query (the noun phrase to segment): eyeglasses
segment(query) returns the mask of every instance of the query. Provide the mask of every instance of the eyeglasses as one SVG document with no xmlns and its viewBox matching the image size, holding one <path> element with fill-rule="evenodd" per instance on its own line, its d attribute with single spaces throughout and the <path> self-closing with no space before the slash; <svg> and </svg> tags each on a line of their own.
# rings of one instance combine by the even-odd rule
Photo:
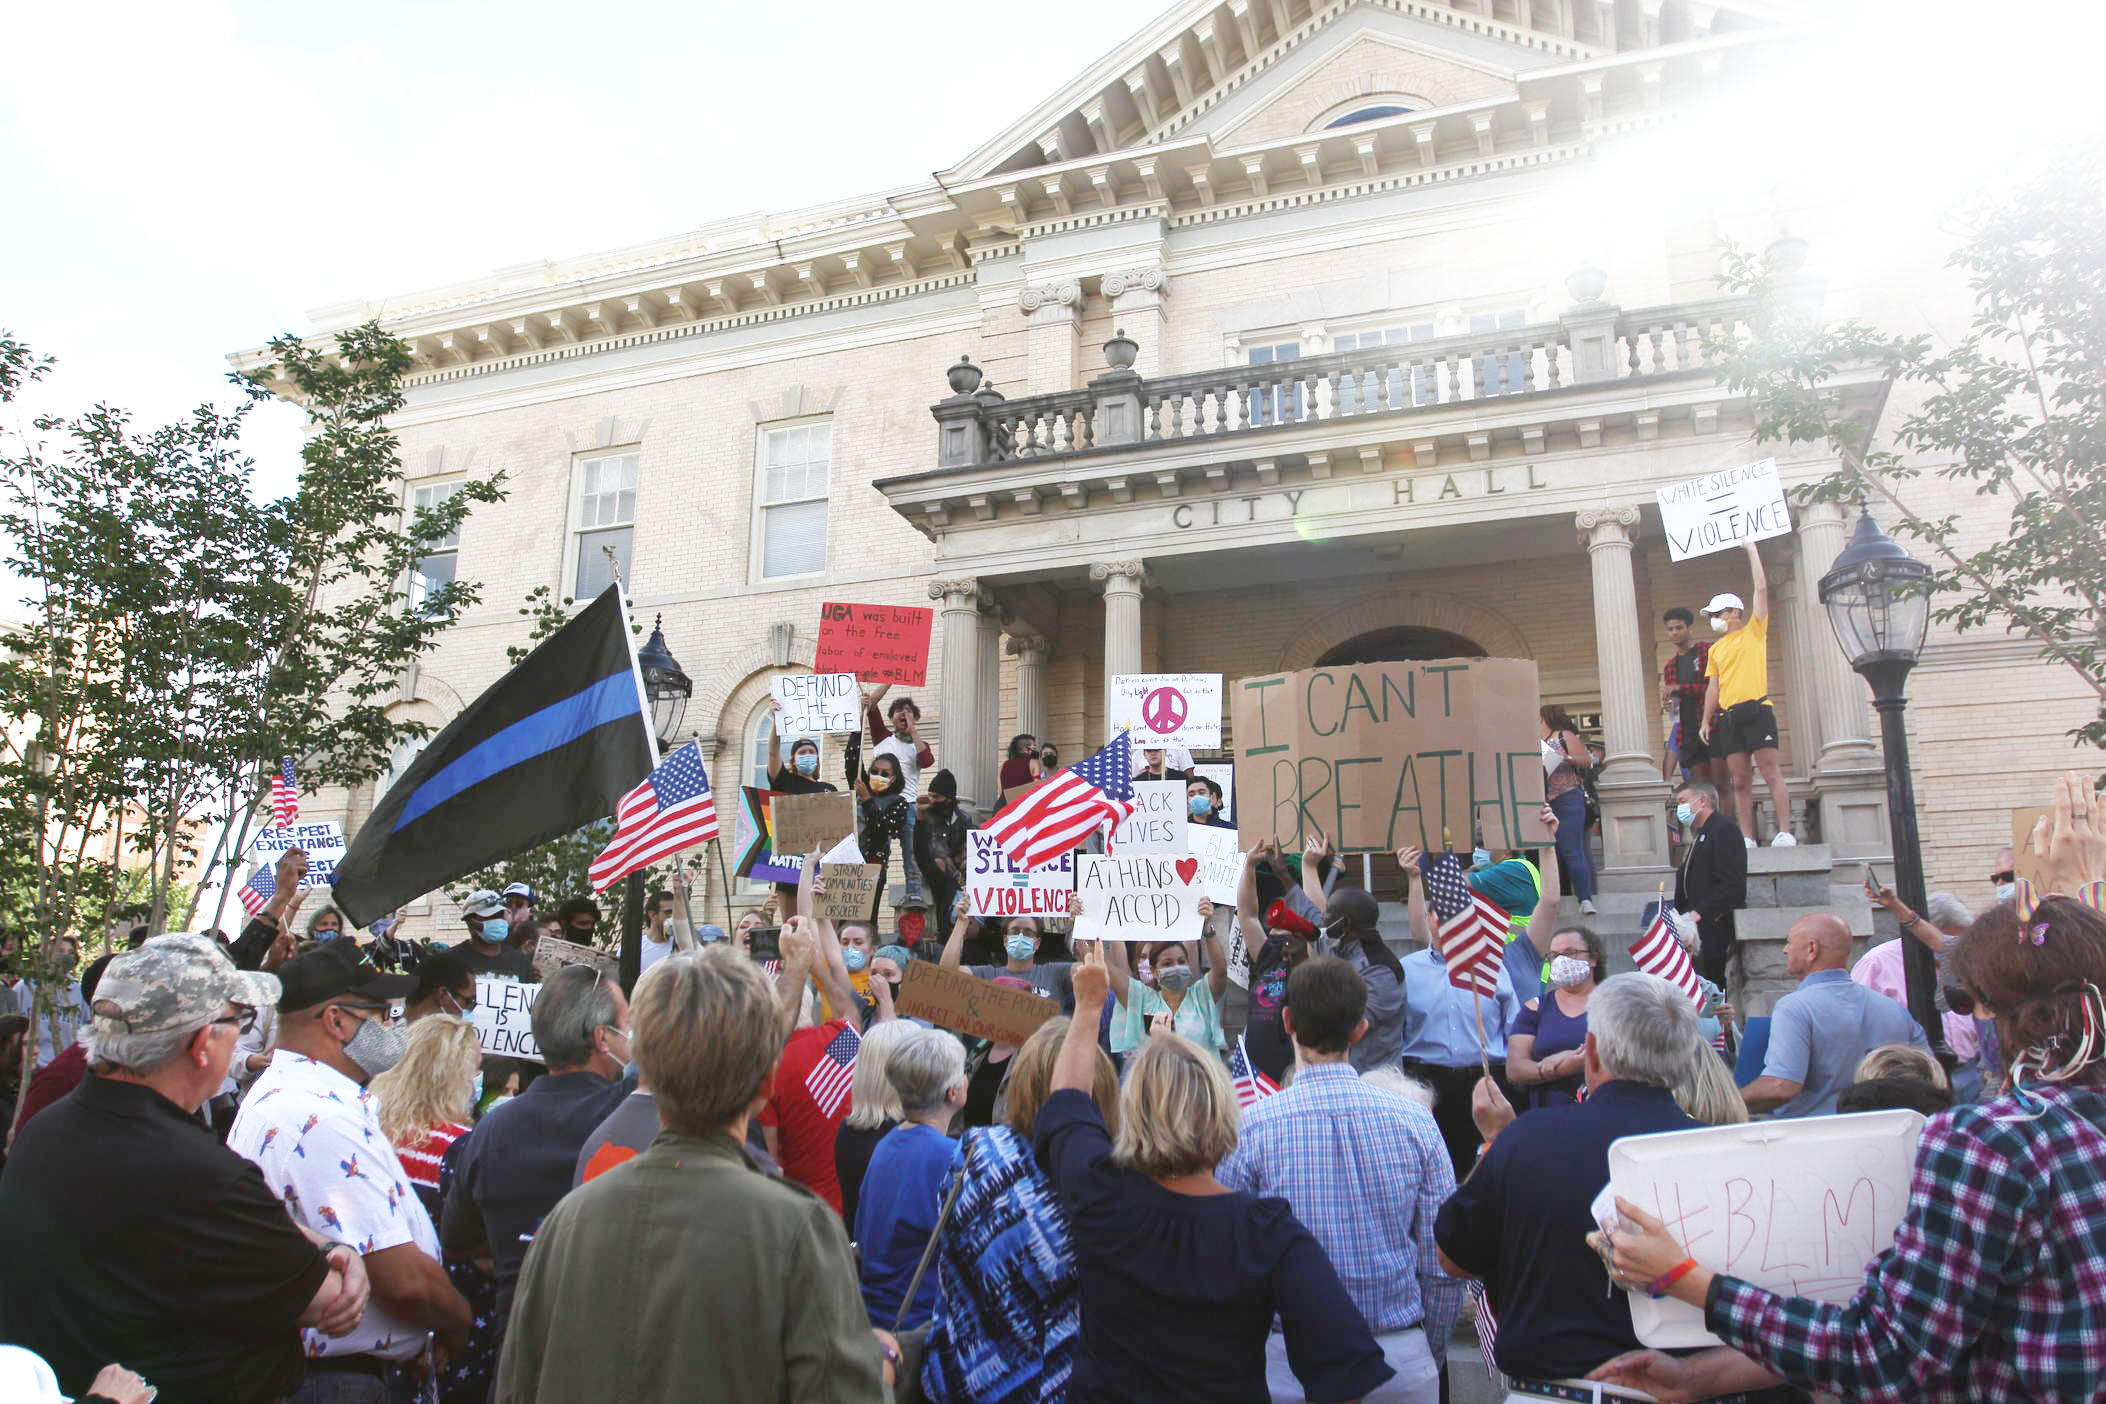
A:
<svg viewBox="0 0 2106 1404">
<path fill-rule="evenodd" d="M 2015 882 L 2016 876 L 2014 870 L 2003 870 L 1992 874 L 1992 884 L 2007 884 Z"/>
<path fill-rule="evenodd" d="M 441 990 L 440 994 L 452 1004 L 454 1013 L 461 1015 L 466 1015 L 473 1012 L 477 1006 L 477 1001 L 472 995 L 465 997 L 450 990 Z"/>
<path fill-rule="evenodd" d="M 329 1005 L 325 1005 L 324 1009 L 332 1007 L 360 1012 L 384 1025 L 394 1022 L 390 1007 L 386 1004 L 358 1003 L 346 1001 L 334 1001 Z"/>
<path fill-rule="evenodd" d="M 251 1006 L 235 1004 L 237 1013 L 210 1021 L 212 1025 L 231 1025 L 236 1027 L 238 1034 L 246 1035 L 255 1029 L 259 1011 Z"/>
</svg>

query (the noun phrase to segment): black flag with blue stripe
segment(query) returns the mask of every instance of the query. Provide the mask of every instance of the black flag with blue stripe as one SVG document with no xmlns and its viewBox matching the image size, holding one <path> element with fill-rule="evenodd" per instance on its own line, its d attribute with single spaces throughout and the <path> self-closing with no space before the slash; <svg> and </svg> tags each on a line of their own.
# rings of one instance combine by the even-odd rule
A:
<svg viewBox="0 0 2106 1404">
<path fill-rule="evenodd" d="M 362 824 L 337 869 L 334 900 L 359 927 L 453 880 L 612 814 L 621 798 L 653 769 L 655 746 L 618 589 L 611 586 L 438 733 Z"/>
</svg>

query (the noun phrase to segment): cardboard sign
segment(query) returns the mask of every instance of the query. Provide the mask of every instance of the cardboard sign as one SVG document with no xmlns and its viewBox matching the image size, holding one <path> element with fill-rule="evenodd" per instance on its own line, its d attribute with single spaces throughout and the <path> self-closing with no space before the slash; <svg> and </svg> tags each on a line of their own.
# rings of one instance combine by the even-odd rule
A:
<svg viewBox="0 0 2106 1404">
<path fill-rule="evenodd" d="M 1240 920 L 1232 917 L 1226 948 L 1227 979 L 1240 988 L 1249 990 L 1250 974 L 1249 954 L 1243 938 Z"/>
<path fill-rule="evenodd" d="M 477 1005 L 473 1013 L 473 1021 L 483 1053 L 542 1062 L 542 1054 L 531 1030 L 531 1010 L 543 986 L 508 978 L 477 976 L 475 980 Z"/>
<path fill-rule="evenodd" d="M 613 953 L 563 939 L 544 935 L 536 939 L 532 959 L 533 966 L 545 979 L 565 966 L 586 964 L 606 976 L 613 976 L 618 968 L 618 959 Z"/>
<path fill-rule="evenodd" d="M 797 882 L 801 876 L 803 857 L 797 853 L 776 854 L 773 846 L 771 823 L 773 801 L 783 797 L 776 792 L 750 786 L 741 786 L 734 824 L 735 861 L 733 871 L 736 876 L 759 882 Z"/>
<path fill-rule="evenodd" d="M 1059 1003 L 1036 993 L 993 984 L 960 970 L 945 968 L 925 960 L 915 960 L 907 967 L 895 1002 L 896 1012 L 902 1017 L 924 1019 L 939 1026 L 1009 1046 L 1020 1046 L 1048 1019 L 1059 1013 Z"/>
<path fill-rule="evenodd" d="M 1917 1144 L 1925 1119 L 1913 1110 L 1888 1111 L 1776 1121 L 1629 1137 L 1614 1141 L 1609 1150 L 1610 1189 L 1658 1218 L 1701 1264 L 1775 1292 L 1837 1303 L 1848 1301 L 1862 1281 L 1868 1260 L 1891 1245 L 1907 1204 Z M 1719 1344 L 1705 1328 L 1701 1310 L 1668 1298 L 1652 1299 L 1641 1291 L 1629 1293 L 1633 1327 L 1643 1344 L 1668 1349 Z M 1615 1212 L 1606 1190 L 1596 1209 Z"/>
<path fill-rule="evenodd" d="M 1074 884 L 1075 851 L 1070 850 L 1038 868 L 1019 870 L 1003 849 L 983 830 L 968 830 L 966 886 L 967 913 L 974 916 L 1000 916 L 1065 917 Z"/>
<path fill-rule="evenodd" d="M 2037 821 L 2046 818 L 2051 830 L 2054 822 L 2053 806 L 2025 806 L 2011 810 L 2011 843 L 2014 861 L 2013 870 L 2018 878 L 2026 880 L 2042 893 L 2048 890 L 2047 876 L 2040 860 L 2032 850 L 2032 833 Z"/>
<path fill-rule="evenodd" d="M 774 720 L 780 734 L 788 737 L 855 732 L 860 727 L 861 695 L 853 673 L 778 674 L 770 678 L 770 694 L 781 707 Z"/>
<path fill-rule="evenodd" d="M 1110 691 L 1108 723 L 1112 735 L 1125 728 L 1134 747 L 1161 748 L 1176 746 L 1214 750 L 1222 744 L 1222 675 L 1215 673 L 1114 675 Z"/>
<path fill-rule="evenodd" d="M 1384 663 L 1242 678 L 1231 687 L 1239 755 L 1235 765 L 1242 846 L 1274 838 L 1292 852 L 1320 832 L 1343 853 L 1391 852 L 1408 844 L 1429 852 L 1469 850 L 1477 826 L 1490 849 L 1536 847 L 1551 842 L 1538 814 L 1544 798 L 1536 663 L 1527 660 L 1478 658 Z"/>
<path fill-rule="evenodd" d="M 1768 458 L 1659 489 L 1656 494 L 1672 562 L 1722 551 L 1788 533 L 1792 529 L 1787 503 L 1774 458 Z"/>
<path fill-rule="evenodd" d="M 834 921 L 869 921 L 877 908 L 876 896 L 884 871 L 880 864 L 822 862 L 819 874 L 825 890 L 815 897 L 815 912 L 818 917 Z"/>
<path fill-rule="evenodd" d="M 777 794 L 770 803 L 770 845 L 777 853 L 803 855 L 830 848 L 856 828 L 856 796 L 848 791 L 797 795 Z"/>
<path fill-rule="evenodd" d="M 344 858 L 347 846 L 339 825 L 333 822 L 320 822 L 265 829 L 260 832 L 250 848 L 258 866 L 270 866 L 282 854 L 296 847 L 307 852 L 309 866 L 301 884 L 303 890 L 329 887 L 337 864 Z"/>
<path fill-rule="evenodd" d="M 865 681 L 918 686 L 925 683 L 933 615 L 929 608 L 823 602 L 814 668 L 819 672 L 848 672 Z"/>
<path fill-rule="evenodd" d="M 1205 894 L 1199 885 L 1199 859 L 1172 855 L 1111 857 L 1079 854 L 1076 869 L 1076 890 L 1083 900 L 1083 914 L 1075 919 L 1070 939 L 1133 941 L 1194 940 L 1202 934 L 1198 906 Z"/>
<path fill-rule="evenodd" d="M 1234 768 L 1232 762 L 1208 762 L 1195 764 L 1189 768 L 1192 774 L 1213 780 L 1221 789 L 1219 812 L 1221 819 L 1234 821 Z"/>
<path fill-rule="evenodd" d="M 1236 830 L 1188 823 L 1187 834 L 1189 851 L 1201 860 L 1201 884 L 1207 897 L 1216 903 L 1233 908 L 1238 899 L 1238 891 L 1245 865 L 1245 855 Z"/>
<path fill-rule="evenodd" d="M 1134 783 L 1134 810 L 1115 830 L 1106 846 L 1109 853 L 1127 856 L 1143 854 L 1180 854 L 1188 852 L 1185 830 L 1189 827 L 1187 804 L 1187 781 L 1140 781 Z"/>
</svg>

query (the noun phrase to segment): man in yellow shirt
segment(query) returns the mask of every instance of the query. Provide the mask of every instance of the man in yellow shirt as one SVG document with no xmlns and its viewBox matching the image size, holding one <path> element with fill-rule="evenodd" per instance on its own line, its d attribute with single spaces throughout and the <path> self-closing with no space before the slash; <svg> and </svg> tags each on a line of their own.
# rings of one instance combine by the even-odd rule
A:
<svg viewBox="0 0 2106 1404">
<path fill-rule="evenodd" d="M 1778 827 L 1771 846 L 1794 846 L 1789 799 L 1778 755 L 1779 732 L 1775 713 L 1768 701 L 1767 657 L 1769 602 L 1765 570 L 1755 543 L 1745 543 L 1752 572 L 1752 611 L 1732 593 L 1719 593 L 1702 610 L 1722 636 L 1710 646 L 1703 726 L 1699 733 L 1715 758 L 1724 759 L 1733 807 L 1748 847 L 1754 847 L 1756 831 L 1751 771 L 1759 769 L 1769 790 Z"/>
</svg>

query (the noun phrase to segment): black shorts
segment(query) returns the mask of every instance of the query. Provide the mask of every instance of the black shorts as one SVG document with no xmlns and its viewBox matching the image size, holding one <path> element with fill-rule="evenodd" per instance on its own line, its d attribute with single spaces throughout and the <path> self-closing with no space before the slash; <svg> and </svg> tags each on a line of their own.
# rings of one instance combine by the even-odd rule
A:
<svg viewBox="0 0 2106 1404">
<path fill-rule="evenodd" d="M 1779 732 L 1774 709 L 1765 700 L 1738 703 L 1723 712 L 1711 731 L 1710 748 L 1715 756 L 1747 755 L 1763 749 L 1776 749 L 1779 744 Z"/>
<path fill-rule="evenodd" d="M 1712 750 L 1700 736 L 1700 724 L 1695 717 L 1684 718 L 1680 726 L 1677 759 L 1679 764 L 1686 767 L 1707 763 L 1712 759 Z"/>
</svg>

